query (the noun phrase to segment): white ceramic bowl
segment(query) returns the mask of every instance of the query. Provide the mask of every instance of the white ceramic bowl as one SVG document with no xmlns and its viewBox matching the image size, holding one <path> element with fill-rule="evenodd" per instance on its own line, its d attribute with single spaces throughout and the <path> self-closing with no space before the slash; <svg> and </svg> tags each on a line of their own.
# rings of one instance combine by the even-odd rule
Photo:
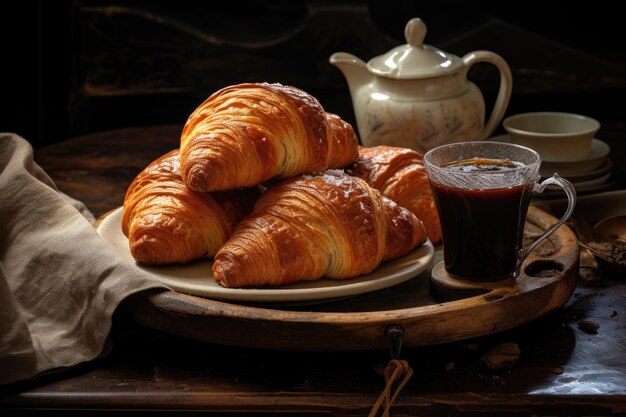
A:
<svg viewBox="0 0 626 417">
<path fill-rule="evenodd" d="M 514 115 L 507 118 L 503 121 L 503 125 L 513 143 L 529 147 L 537 151 L 544 161 L 555 162 L 567 162 L 585 159 L 591 151 L 592 139 L 601 126 L 597 120 L 586 116 L 569 113 L 557 112 L 532 112 Z"/>
</svg>

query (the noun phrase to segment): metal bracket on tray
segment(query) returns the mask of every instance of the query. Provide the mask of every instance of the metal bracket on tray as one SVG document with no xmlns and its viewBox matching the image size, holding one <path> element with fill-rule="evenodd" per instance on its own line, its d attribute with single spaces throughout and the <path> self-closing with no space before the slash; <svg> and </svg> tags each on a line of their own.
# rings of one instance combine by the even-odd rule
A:
<svg viewBox="0 0 626 417">
<path fill-rule="evenodd" d="M 390 340 L 390 353 L 391 359 L 399 359 L 401 353 L 404 330 L 402 326 L 394 324 L 387 327 L 386 330 L 386 335 Z"/>
</svg>

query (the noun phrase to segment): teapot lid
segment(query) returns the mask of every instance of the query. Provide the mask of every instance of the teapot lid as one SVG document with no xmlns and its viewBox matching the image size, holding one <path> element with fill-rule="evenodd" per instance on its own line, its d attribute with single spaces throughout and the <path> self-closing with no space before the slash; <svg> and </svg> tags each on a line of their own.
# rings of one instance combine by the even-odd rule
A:
<svg viewBox="0 0 626 417">
<path fill-rule="evenodd" d="M 412 18 L 405 27 L 405 36 L 407 44 L 396 47 L 384 54 L 373 58 L 367 63 L 368 70 L 375 74 L 391 78 L 405 79 L 428 78 L 454 73 L 464 64 L 458 56 L 444 52 L 432 46 L 423 43 L 427 30 L 425 23 L 420 18 Z"/>
</svg>

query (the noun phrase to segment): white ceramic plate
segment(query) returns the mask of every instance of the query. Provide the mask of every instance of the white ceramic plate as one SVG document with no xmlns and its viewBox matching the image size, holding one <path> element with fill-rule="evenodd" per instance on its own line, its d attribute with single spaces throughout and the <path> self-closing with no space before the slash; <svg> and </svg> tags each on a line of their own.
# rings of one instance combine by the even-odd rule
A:
<svg viewBox="0 0 626 417">
<path fill-rule="evenodd" d="M 575 187 L 576 191 L 578 195 L 592 193 L 596 193 L 608 190 L 612 188 L 616 185 L 616 181 L 609 181 L 602 184 L 586 187 Z M 540 194 L 536 194 L 536 198 L 565 198 L 565 193 L 558 187 L 554 187 L 550 186 L 544 192 Z"/>
<path fill-rule="evenodd" d="M 580 182 L 587 181 L 600 178 L 606 175 L 611 173 L 613 167 L 613 163 L 611 159 L 606 157 L 600 167 L 591 171 L 579 173 L 570 174 L 564 177 L 571 182 Z"/>
<path fill-rule="evenodd" d="M 626 214 L 626 190 L 623 189 L 580 196 L 577 200 L 576 204 L 575 213 L 581 216 L 591 224 L 595 225 L 602 220 L 613 216 Z M 553 212 L 559 216 L 564 212 L 567 206 L 567 198 L 548 200 L 546 202 Z"/>
<path fill-rule="evenodd" d="M 610 146 L 603 141 L 594 138 L 592 141 L 592 149 L 589 155 L 585 158 L 579 161 L 559 162 L 554 162 L 542 161 L 540 169 L 540 176 L 545 177 L 552 176 L 555 172 L 564 177 L 585 173 L 598 169 L 604 164 L 610 151 Z M 491 138 L 490 140 L 501 142 L 510 142 L 508 135 L 499 135 Z"/>
<path fill-rule="evenodd" d="M 428 269 L 433 262 L 434 246 L 428 241 L 405 256 L 382 264 L 371 273 L 344 280 L 321 279 L 316 281 L 301 282 L 281 287 L 230 289 L 222 287 L 214 281 L 212 273 L 212 260 L 200 260 L 189 264 L 152 267 L 138 266 L 159 282 L 179 292 L 215 299 L 250 302 L 295 302 L 331 299 L 361 294 L 386 288 L 399 284 L 417 276 Z M 129 249 L 128 242 L 121 229 L 122 208 L 120 207 L 108 215 L 98 226 L 97 231 L 116 253 L 129 261 L 135 263 Z"/>
<path fill-rule="evenodd" d="M 584 181 L 576 181 L 570 180 L 573 186 L 578 190 L 591 188 L 602 185 L 608 182 L 611 176 L 611 171 L 599 177 Z"/>
</svg>

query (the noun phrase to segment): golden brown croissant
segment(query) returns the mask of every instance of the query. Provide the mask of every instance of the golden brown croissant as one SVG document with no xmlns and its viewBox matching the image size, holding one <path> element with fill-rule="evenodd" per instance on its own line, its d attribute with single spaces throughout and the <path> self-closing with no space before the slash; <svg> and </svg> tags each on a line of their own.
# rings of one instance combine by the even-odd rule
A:
<svg viewBox="0 0 626 417">
<path fill-rule="evenodd" d="M 314 280 L 324 276 L 336 279 L 343 279 L 370 272 L 382 262 L 404 255 L 426 240 L 426 233 L 421 223 L 412 213 L 386 198 L 360 178 L 352 177 L 339 170 L 329 170 L 323 173 L 290 178 L 272 186 L 257 201 L 253 213 L 241 221 L 231 237 L 214 257 L 213 272 L 216 282 L 226 287 L 265 286 L 279 286 L 303 280 Z"/>
<path fill-rule="evenodd" d="M 180 157 L 179 150 L 173 150 L 149 164 L 134 180 L 129 187 L 125 196 L 122 223 L 122 230 L 129 239 L 130 250 L 134 258 L 141 264 L 155 264 L 182 263 L 203 257 L 212 257 L 228 238 L 238 221 L 244 216 L 250 213 L 258 193 L 255 189 L 233 190 L 228 192 L 200 193 L 190 190 L 184 185 L 180 176 Z"/>
<path fill-rule="evenodd" d="M 317 100 L 305 92 L 290 86 L 263 83 L 259 84 L 243 84 L 227 87 L 213 94 L 189 116 L 181 136 L 181 171 L 184 182 L 190 188 L 197 191 L 211 191 L 253 186 L 275 177 L 289 177 L 309 172 L 322 171 L 328 168 L 341 168 L 353 162 L 357 156 L 358 140 L 351 126 L 335 115 L 325 112 Z"/>
<path fill-rule="evenodd" d="M 359 156 L 357 160 L 350 168 L 348 172 L 366 180 L 369 185 L 378 190 L 385 196 L 414 213 L 423 223 L 431 242 L 438 243 L 441 239 L 441 229 L 437 210 L 423 162 L 422 155 L 411 149 L 387 146 L 377 146 L 372 148 L 359 147 Z"/>
</svg>

